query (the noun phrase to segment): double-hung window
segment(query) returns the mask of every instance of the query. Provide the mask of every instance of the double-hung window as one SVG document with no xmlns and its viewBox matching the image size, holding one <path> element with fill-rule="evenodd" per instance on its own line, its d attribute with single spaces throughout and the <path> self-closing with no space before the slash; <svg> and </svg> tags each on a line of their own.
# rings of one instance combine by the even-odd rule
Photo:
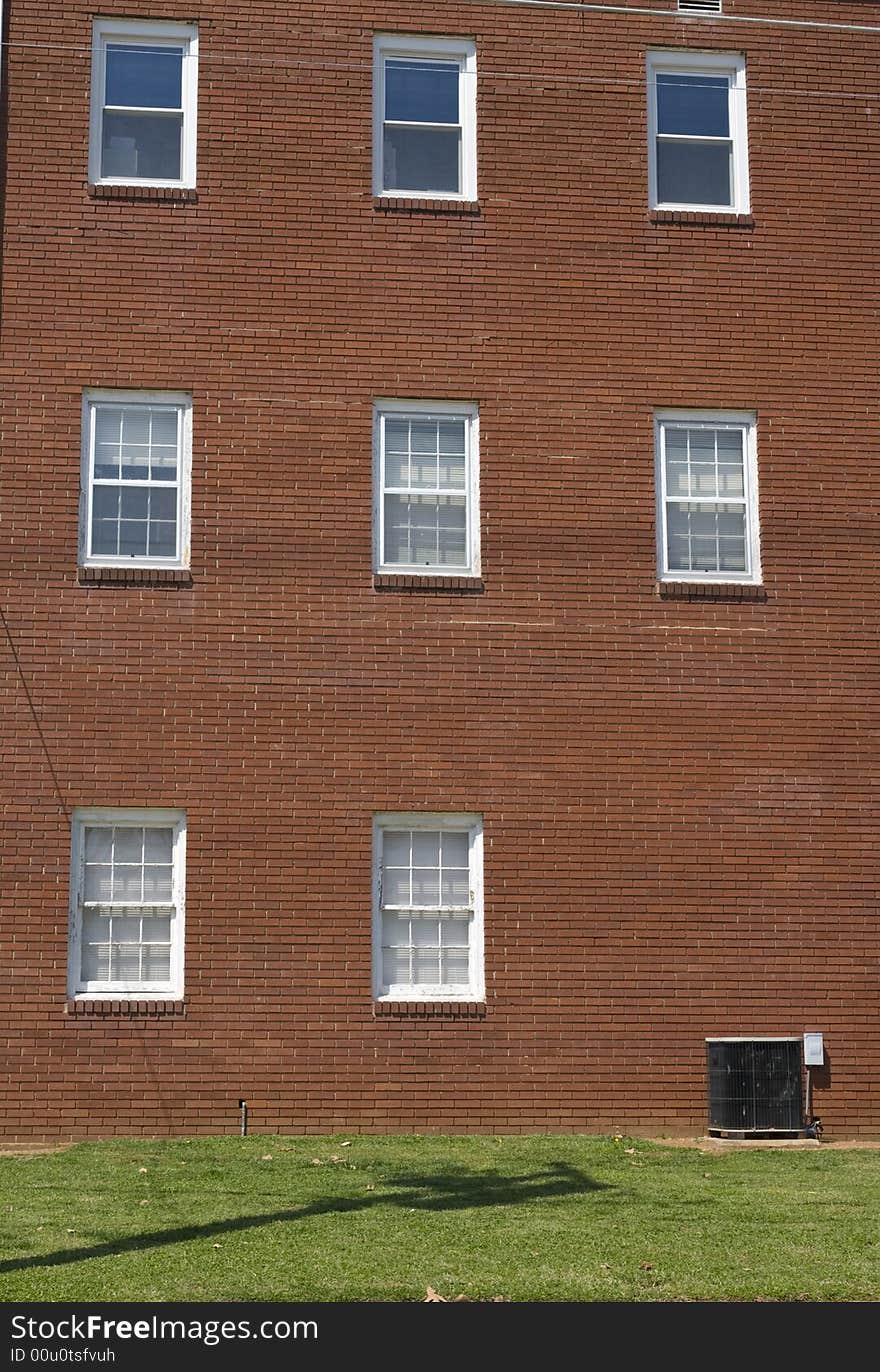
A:
<svg viewBox="0 0 880 1372">
<path fill-rule="evenodd" d="M 482 883 L 482 825 L 478 816 L 418 813 L 377 815 L 374 827 L 374 915 L 373 938 L 374 992 L 376 998 L 394 1000 L 483 1000 L 484 994 Z"/>
<path fill-rule="evenodd" d="M 745 62 L 741 56 L 678 51 L 649 53 L 648 58 L 650 203 L 652 208 L 749 213 L 749 199 Z"/>
<path fill-rule="evenodd" d="M 761 579 L 758 533 L 757 477 L 754 415 L 723 412 L 665 411 L 655 415 L 658 504 L 658 555 L 660 576 L 662 580 L 759 583 Z"/>
<path fill-rule="evenodd" d="M 377 35 L 374 44 L 374 193 L 380 195 L 476 200 L 476 49 L 473 40 Z"/>
<path fill-rule="evenodd" d="M 387 573 L 477 575 L 479 571 L 478 471 L 477 466 L 478 414 L 473 404 L 445 402 L 382 401 L 375 407 L 375 569 Z"/>
<path fill-rule="evenodd" d="M 135 998 L 151 997 L 174 998 L 183 995 L 183 956 L 185 816 L 179 811 L 116 809 L 76 810 L 73 824 L 69 987 L 71 996 Z"/>
<path fill-rule="evenodd" d="M 86 393 L 84 397 L 80 558 L 83 566 L 159 567 L 182 568 L 188 566 L 191 447 L 191 398 L 185 394 L 103 391 Z"/>
<path fill-rule="evenodd" d="M 196 179 L 197 27 L 163 22 L 96 19 L 93 28 L 92 95 L 89 180 L 97 184 L 131 184 L 172 187 L 195 187 Z"/>
</svg>

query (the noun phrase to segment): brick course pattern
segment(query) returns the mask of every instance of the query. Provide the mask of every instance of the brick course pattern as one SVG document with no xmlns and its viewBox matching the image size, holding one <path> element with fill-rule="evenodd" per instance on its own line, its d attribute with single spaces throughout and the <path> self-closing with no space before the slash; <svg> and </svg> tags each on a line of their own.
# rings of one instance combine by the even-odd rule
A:
<svg viewBox="0 0 880 1372">
<path fill-rule="evenodd" d="M 829 1065 L 815 1074 L 815 1107 L 829 1136 L 880 1135 L 878 983 L 878 728 L 880 181 L 879 33 L 782 25 L 781 20 L 880 26 L 880 5 L 813 0 L 726 0 L 723 19 L 618 13 L 472 3 L 282 3 L 141 3 L 138 15 L 200 24 L 197 193 L 107 194 L 87 184 L 91 4 L 14 0 L 6 21 L 0 366 L 2 494 L 2 1052 L 4 1141 L 236 1132 L 243 1097 L 253 1131 L 704 1131 L 706 1123 L 705 1037 L 825 1034 Z M 186 1002 L 69 1004 L 66 977 L 71 813 L 76 806 L 172 807 L 187 811 Z M 478 812 L 485 827 L 486 1006 L 374 1004 L 371 994 L 371 819 L 376 811 Z M 193 399 L 192 576 L 107 576 L 77 571 L 81 395 L 85 387 L 191 391 Z M 371 572 L 371 428 L 374 397 L 476 401 L 480 412 L 481 580 L 424 585 Z M 763 588 L 657 587 L 652 411 L 671 406 L 756 411 Z M 426 31 L 477 39 L 479 204 L 377 203 L 371 183 L 372 33 Z M 752 216 L 650 215 L 647 202 L 645 52 L 654 46 L 746 53 Z M 130 15 L 128 0 L 105 0 L 98 13 Z"/>
</svg>

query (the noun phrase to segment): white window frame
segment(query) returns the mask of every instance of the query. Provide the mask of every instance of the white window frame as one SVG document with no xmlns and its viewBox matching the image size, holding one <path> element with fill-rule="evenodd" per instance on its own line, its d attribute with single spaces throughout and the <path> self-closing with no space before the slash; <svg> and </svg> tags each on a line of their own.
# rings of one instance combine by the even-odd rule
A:
<svg viewBox="0 0 880 1372">
<path fill-rule="evenodd" d="M 186 815 L 178 809 L 77 808 L 73 815 L 72 831 L 69 924 L 68 998 L 78 1000 L 180 1000 L 184 993 L 185 886 Z M 172 900 L 170 976 L 167 983 L 134 985 L 121 982 L 112 982 L 84 985 L 81 978 L 81 948 L 85 837 L 87 826 L 173 827 L 173 845 Z M 120 909 L 138 908 L 135 902 L 120 903 Z"/>
<path fill-rule="evenodd" d="M 198 52 L 198 29 L 196 25 L 157 21 L 98 18 L 93 21 L 89 163 L 89 182 L 98 185 L 125 185 L 194 188 L 196 183 Z M 106 50 L 108 43 L 113 44 L 183 47 L 182 93 L 181 175 L 175 179 L 101 175 L 101 155 L 105 84 Z"/>
<path fill-rule="evenodd" d="M 373 901 L 372 942 L 373 998 L 378 1001 L 439 1001 L 483 1002 L 485 998 L 483 883 L 483 829 L 481 816 L 472 813 L 388 812 L 373 816 Z M 467 832 L 469 836 L 470 904 L 472 911 L 469 928 L 469 986 L 439 985 L 435 987 L 401 985 L 385 986 L 383 979 L 382 936 L 382 857 L 384 832 L 389 829 L 436 830 Z"/>
<path fill-rule="evenodd" d="M 472 39 L 449 37 L 424 37 L 415 35 L 381 34 L 374 37 L 373 128 L 373 194 L 378 197 L 455 200 L 473 202 L 477 200 L 476 68 L 476 43 Z M 385 62 L 389 58 L 455 61 L 459 66 L 459 104 L 461 139 L 460 189 L 457 193 L 446 190 L 413 190 L 385 189 L 383 164 L 385 95 Z M 419 122 L 414 127 L 434 127 Z M 455 126 L 443 125 L 446 130 Z"/>
<path fill-rule="evenodd" d="M 478 577 L 480 573 L 479 440 L 479 419 L 478 406 L 472 402 L 396 400 L 383 398 L 374 402 L 373 440 L 374 458 L 374 535 L 373 566 L 375 573 L 430 577 L 445 576 Z M 466 419 L 466 479 L 464 492 L 466 508 L 466 561 L 462 564 L 390 563 L 384 562 L 384 510 L 385 480 L 384 424 L 386 419 L 397 415 L 429 419 L 460 418 Z M 433 494 L 429 489 L 422 494 Z"/>
<path fill-rule="evenodd" d="M 83 394 L 79 559 L 79 565 L 85 567 L 112 567 L 188 569 L 190 562 L 192 436 L 192 398 L 190 393 L 117 390 L 88 390 Z M 178 437 L 177 522 L 178 546 L 176 557 L 122 555 L 95 555 L 91 554 L 95 418 L 96 409 L 103 405 L 158 407 L 173 407 L 179 410 Z"/>
<path fill-rule="evenodd" d="M 657 506 L 657 550 L 659 579 L 664 582 L 732 584 L 761 584 L 757 457 L 757 418 L 755 412 L 677 409 L 657 410 L 654 417 Z M 665 430 L 666 425 L 709 429 L 730 428 L 744 432 L 744 497 L 666 497 Z M 747 565 L 745 572 L 727 571 L 695 571 L 668 568 L 667 521 L 667 501 L 674 503 L 742 504 L 745 511 L 745 550 Z"/>
<path fill-rule="evenodd" d="M 750 213 L 745 57 L 740 54 L 728 54 L 679 50 L 670 51 L 652 51 L 647 54 L 649 203 L 652 209 L 746 214 Z M 699 76 L 728 76 L 729 140 L 732 146 L 732 203 L 727 205 L 695 202 L 663 202 L 658 197 L 657 164 L 658 121 L 657 117 L 656 74 L 668 72 Z M 701 143 L 726 140 L 714 140 L 688 135 L 669 135 L 670 140 Z"/>
</svg>

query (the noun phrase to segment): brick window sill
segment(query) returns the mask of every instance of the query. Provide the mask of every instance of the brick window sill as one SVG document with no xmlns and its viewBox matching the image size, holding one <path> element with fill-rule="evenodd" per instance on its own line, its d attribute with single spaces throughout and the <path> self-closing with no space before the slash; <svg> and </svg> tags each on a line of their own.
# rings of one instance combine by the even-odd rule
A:
<svg viewBox="0 0 880 1372">
<path fill-rule="evenodd" d="M 180 1000 L 122 1000 L 109 998 L 90 1000 L 69 1000 L 66 1005 L 66 1015 L 78 1018 L 104 1019 L 111 1018 L 154 1018 L 172 1016 L 182 1017 L 186 1013 L 185 1002 Z"/>
<path fill-rule="evenodd" d="M 114 585 L 171 587 L 176 588 L 192 586 L 192 574 L 188 569 L 124 567 L 79 567 L 78 572 L 78 584 L 83 585 Z"/>
<path fill-rule="evenodd" d="M 422 576 L 411 574 L 373 574 L 373 589 L 377 591 L 392 591 L 431 594 L 445 593 L 462 594 L 481 594 L 485 589 L 483 581 L 476 577 L 434 576 Z"/>
<path fill-rule="evenodd" d="M 142 202 L 146 201 L 183 204 L 198 204 L 198 192 L 195 188 L 124 185 L 108 185 L 88 183 L 86 188 L 89 198 L 96 200 L 137 201 Z"/>
<path fill-rule="evenodd" d="M 478 217 L 481 213 L 481 206 L 478 201 L 448 200 L 427 198 L 383 196 L 373 197 L 372 204 L 374 210 L 387 213 L 434 214 L 450 216 Z"/>
<path fill-rule="evenodd" d="M 673 600 L 723 602 L 766 602 L 768 598 L 766 589 L 761 585 L 730 583 L 709 583 L 659 582 L 656 587 L 659 598 Z"/>
<path fill-rule="evenodd" d="M 409 1002 L 373 1001 L 373 1018 L 407 1019 L 481 1019 L 486 1017 L 486 1002 L 415 1001 Z"/>
<path fill-rule="evenodd" d="M 747 229 L 755 229 L 755 220 L 751 214 L 724 212 L 695 211 L 652 210 L 649 214 L 650 223 L 657 225 L 708 226 Z"/>
</svg>

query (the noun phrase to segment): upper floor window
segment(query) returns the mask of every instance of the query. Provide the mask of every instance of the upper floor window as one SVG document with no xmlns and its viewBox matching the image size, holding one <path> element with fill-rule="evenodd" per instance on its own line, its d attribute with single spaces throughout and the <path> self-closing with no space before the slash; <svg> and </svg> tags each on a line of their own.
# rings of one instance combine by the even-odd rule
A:
<svg viewBox="0 0 880 1372">
<path fill-rule="evenodd" d="M 375 568 L 378 572 L 467 575 L 479 573 L 479 537 L 477 455 L 477 411 L 474 405 L 446 402 L 385 401 L 377 404 L 375 412 Z"/>
<path fill-rule="evenodd" d="M 648 54 L 650 203 L 653 208 L 748 213 L 749 207 L 745 58 L 733 55 L 674 51 Z"/>
<path fill-rule="evenodd" d="M 177 997 L 183 994 L 183 944 L 185 816 L 178 811 L 115 809 L 76 810 L 73 825 L 70 936 L 69 994 L 76 996 L 104 996 L 140 998 L 147 996 Z"/>
<path fill-rule="evenodd" d="M 197 27 L 190 25 L 130 20 L 96 19 L 93 30 L 92 86 L 89 179 L 92 183 L 192 187 L 196 184 Z"/>
<path fill-rule="evenodd" d="M 660 575 L 663 580 L 760 583 L 761 578 L 758 535 L 757 481 L 754 415 L 723 412 L 667 411 L 655 415 L 658 476 L 658 551 Z"/>
<path fill-rule="evenodd" d="M 374 47 L 374 190 L 377 195 L 447 198 L 476 200 L 476 49 L 473 40 L 389 35 L 376 37 Z"/>
<path fill-rule="evenodd" d="M 189 562 L 190 460 L 191 454 L 191 401 L 189 396 L 173 393 L 102 391 L 87 393 L 84 398 L 80 554 L 81 565 L 185 568 Z"/>
<path fill-rule="evenodd" d="M 482 823 L 475 815 L 415 813 L 377 815 L 374 830 L 374 995 L 378 998 L 416 1000 L 432 999 L 481 1000 L 485 994 L 483 946 L 482 877 Z"/>
</svg>

